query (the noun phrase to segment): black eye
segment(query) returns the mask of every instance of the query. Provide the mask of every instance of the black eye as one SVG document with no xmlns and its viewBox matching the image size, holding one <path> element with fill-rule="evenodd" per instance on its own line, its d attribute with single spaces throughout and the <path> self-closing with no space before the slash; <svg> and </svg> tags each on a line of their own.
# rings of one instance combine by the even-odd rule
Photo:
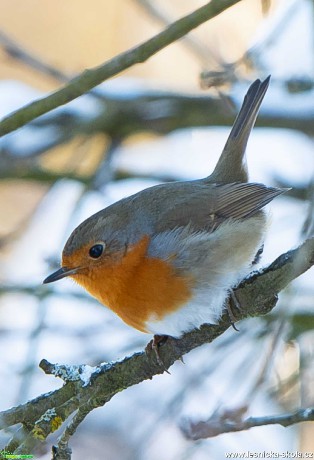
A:
<svg viewBox="0 0 314 460">
<path fill-rule="evenodd" d="M 89 251 L 89 255 L 94 259 L 96 259 L 100 257 L 102 255 L 104 247 L 103 244 L 97 244 L 93 246 L 92 246 Z"/>
</svg>

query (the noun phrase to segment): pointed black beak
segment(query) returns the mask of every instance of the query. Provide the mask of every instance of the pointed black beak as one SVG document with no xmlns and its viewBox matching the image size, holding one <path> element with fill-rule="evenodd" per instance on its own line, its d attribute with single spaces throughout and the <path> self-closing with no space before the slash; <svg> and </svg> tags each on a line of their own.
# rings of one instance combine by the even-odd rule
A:
<svg viewBox="0 0 314 460">
<path fill-rule="evenodd" d="M 61 268 L 47 277 L 43 282 L 43 284 L 47 284 L 61 279 L 65 277 L 73 275 L 77 273 L 78 269 L 74 268 L 75 269 L 70 269 L 66 267 L 61 267 Z"/>
</svg>

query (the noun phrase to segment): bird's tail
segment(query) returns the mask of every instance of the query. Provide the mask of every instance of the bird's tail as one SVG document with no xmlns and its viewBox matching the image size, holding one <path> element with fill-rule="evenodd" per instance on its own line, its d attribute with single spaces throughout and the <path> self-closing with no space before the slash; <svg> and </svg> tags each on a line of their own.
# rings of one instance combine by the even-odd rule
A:
<svg viewBox="0 0 314 460">
<path fill-rule="evenodd" d="M 250 87 L 244 99 L 242 106 L 233 126 L 224 148 L 216 166 L 213 172 L 205 181 L 226 183 L 239 182 L 246 182 L 248 179 L 248 175 L 245 157 L 245 152 L 249 136 L 254 125 L 263 99 L 269 86 L 270 76 L 262 82 L 258 78 Z"/>
</svg>

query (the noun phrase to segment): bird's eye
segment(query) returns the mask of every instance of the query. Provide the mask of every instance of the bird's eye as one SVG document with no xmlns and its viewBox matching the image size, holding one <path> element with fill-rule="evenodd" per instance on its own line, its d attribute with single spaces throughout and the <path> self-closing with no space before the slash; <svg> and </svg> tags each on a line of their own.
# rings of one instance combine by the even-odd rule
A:
<svg viewBox="0 0 314 460">
<path fill-rule="evenodd" d="M 91 247 L 89 251 L 89 256 L 94 259 L 95 259 L 99 258 L 102 254 L 104 249 L 104 245 L 99 243 Z"/>
</svg>

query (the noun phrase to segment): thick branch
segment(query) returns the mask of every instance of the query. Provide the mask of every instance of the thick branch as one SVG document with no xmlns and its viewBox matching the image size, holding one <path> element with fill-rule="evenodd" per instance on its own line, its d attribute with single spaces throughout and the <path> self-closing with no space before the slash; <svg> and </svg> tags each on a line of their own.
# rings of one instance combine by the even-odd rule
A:
<svg viewBox="0 0 314 460">
<path fill-rule="evenodd" d="M 196 440 L 215 437 L 221 434 L 233 432 L 244 431 L 256 427 L 277 424 L 286 427 L 302 422 L 314 421 L 314 408 L 308 408 L 306 409 L 301 409 L 293 413 L 260 417 L 250 417 L 244 420 L 237 420 L 232 418 L 232 414 L 227 416 L 223 413 L 220 415 L 215 415 L 206 421 L 193 422 L 189 420 L 184 422 L 181 426 L 181 430 L 187 439 Z"/>
<path fill-rule="evenodd" d="M 84 416 L 94 408 L 102 406 L 107 402 L 117 393 L 133 385 L 148 379 L 152 379 L 154 375 L 163 373 L 165 369 L 159 365 L 153 352 L 139 352 L 114 363 L 102 364 L 94 368 L 87 366 L 67 366 L 53 365 L 44 360 L 40 364 L 45 373 L 51 373 L 63 379 L 66 383 L 62 388 L 4 412 L 0 416 L 0 429 L 22 422 L 27 434 L 22 445 L 17 443 L 13 444 L 20 454 L 23 446 L 30 447 L 43 440 L 52 432 L 60 427 L 70 415 L 79 409 Z M 237 319 L 266 314 L 276 305 L 278 293 L 294 279 L 310 268 L 314 263 L 314 237 L 303 243 L 299 248 L 290 251 L 282 255 L 269 266 L 263 270 L 252 275 L 239 286 L 235 291 L 243 310 L 237 314 Z M 200 329 L 192 331 L 186 334 L 179 340 L 169 339 L 160 350 L 161 357 L 166 367 L 170 367 L 180 357 L 198 346 L 211 342 L 230 327 L 229 315 L 224 315 L 219 325 L 203 325 Z"/>
<path fill-rule="evenodd" d="M 87 70 L 72 80 L 62 88 L 46 97 L 33 102 L 20 109 L 3 119 L 0 125 L 0 136 L 7 134 L 21 127 L 30 121 L 82 95 L 109 78 L 138 63 L 142 63 L 156 53 L 182 37 L 195 28 L 227 9 L 241 0 L 213 0 L 192 13 L 176 21 L 160 33 L 138 46 L 118 55 L 107 62 L 95 68 Z"/>
<path fill-rule="evenodd" d="M 83 183 L 91 185 L 93 177 L 85 177 L 73 170 L 60 173 L 43 169 L 37 160 L 38 156 L 59 145 L 76 138 L 82 143 L 96 135 L 107 135 L 112 141 L 109 152 L 128 136 L 144 132 L 166 134 L 178 129 L 205 126 L 223 126 L 232 124 L 235 116 L 235 111 L 226 106 L 226 100 L 206 96 L 181 94 L 176 92 L 145 89 L 138 91 L 130 99 L 130 95 L 117 96 L 108 88 L 94 90 L 105 99 L 100 101 L 94 115 L 84 117 L 82 112 L 72 111 L 70 106 L 58 109 L 49 116 L 31 122 L 20 132 L 1 140 L 0 171 L 0 179 L 16 178 L 47 182 L 53 182 L 62 177 L 77 179 Z M 314 135 L 314 114 L 308 102 L 301 115 L 288 106 L 262 108 L 256 126 L 297 129 L 310 135 Z M 304 95 L 294 96 L 296 106 L 304 105 Z M 34 145 L 29 145 L 28 139 L 34 135 L 38 140 Z M 307 101 L 313 101 L 314 90 L 307 95 Z M 124 172 L 115 170 L 115 177 L 120 179 Z M 231 96 L 228 100 L 236 106 L 240 103 Z M 50 137 L 45 136 L 40 130 L 46 130 L 52 132 Z M 157 177 L 158 180 L 165 181 L 171 180 L 170 177 Z M 292 193 L 296 193 L 298 187 L 294 186 Z M 99 178 L 105 173 L 98 171 Z M 80 100 L 83 108 L 85 99 Z M 285 188 L 290 184 L 282 184 Z M 173 176 L 172 180 L 178 180 Z"/>
</svg>

